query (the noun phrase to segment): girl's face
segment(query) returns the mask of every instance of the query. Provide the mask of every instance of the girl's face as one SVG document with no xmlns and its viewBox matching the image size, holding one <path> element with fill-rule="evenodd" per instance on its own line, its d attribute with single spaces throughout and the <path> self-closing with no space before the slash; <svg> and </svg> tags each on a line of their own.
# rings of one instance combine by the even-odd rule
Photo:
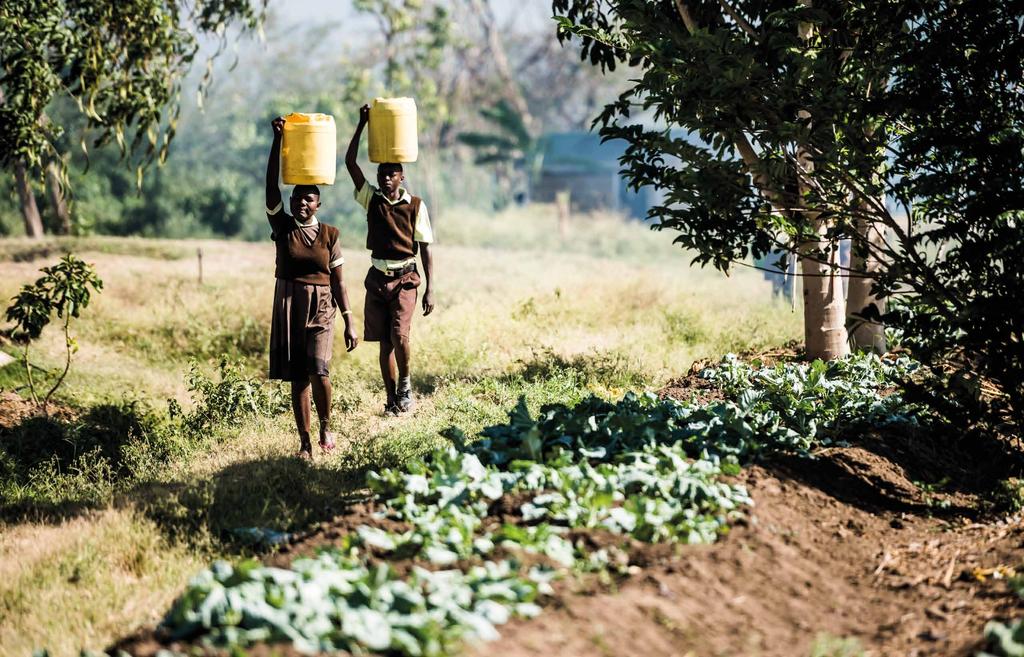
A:
<svg viewBox="0 0 1024 657">
<path fill-rule="evenodd" d="M 298 196 L 293 194 L 290 198 L 290 208 L 293 216 L 303 221 L 309 220 L 316 212 L 319 206 L 320 198 L 315 192 L 307 192 Z"/>
</svg>

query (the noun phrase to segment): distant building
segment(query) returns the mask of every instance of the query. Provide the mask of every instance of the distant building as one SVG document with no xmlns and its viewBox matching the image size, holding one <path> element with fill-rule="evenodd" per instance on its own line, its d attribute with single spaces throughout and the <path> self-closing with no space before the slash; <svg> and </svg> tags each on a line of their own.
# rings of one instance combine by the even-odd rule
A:
<svg viewBox="0 0 1024 657">
<path fill-rule="evenodd" d="M 539 177 L 532 189 L 532 200 L 540 202 L 555 202 L 557 192 L 569 190 L 573 212 L 618 211 L 634 218 L 645 218 L 649 207 L 659 202 L 658 194 L 648 188 L 643 188 L 638 192 L 628 189 L 626 182 L 619 173 L 620 165 L 618 159 L 625 151 L 625 141 L 613 140 L 602 143 L 599 135 L 587 132 L 552 133 L 545 137 L 545 148 Z"/>
</svg>

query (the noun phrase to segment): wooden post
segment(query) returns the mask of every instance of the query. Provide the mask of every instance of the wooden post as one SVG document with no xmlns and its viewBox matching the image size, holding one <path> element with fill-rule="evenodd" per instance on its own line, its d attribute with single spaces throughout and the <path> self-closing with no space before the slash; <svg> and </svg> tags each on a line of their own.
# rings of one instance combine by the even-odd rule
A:
<svg viewBox="0 0 1024 657">
<path fill-rule="evenodd" d="M 562 239 L 564 240 L 568 238 L 570 214 L 571 212 L 571 191 L 567 189 L 556 192 L 556 204 L 559 232 Z"/>
<path fill-rule="evenodd" d="M 197 250 L 198 270 L 198 281 L 199 285 L 203 285 L 203 255 L 202 248 L 198 246 Z"/>
</svg>

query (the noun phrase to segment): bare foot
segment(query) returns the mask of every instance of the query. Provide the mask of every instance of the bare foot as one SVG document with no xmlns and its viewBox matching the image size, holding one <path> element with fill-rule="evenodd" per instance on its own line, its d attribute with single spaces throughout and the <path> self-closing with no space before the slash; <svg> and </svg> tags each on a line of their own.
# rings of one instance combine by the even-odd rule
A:
<svg viewBox="0 0 1024 657">
<path fill-rule="evenodd" d="M 300 434 L 300 448 L 296 455 L 299 458 L 303 460 L 312 460 L 312 446 L 308 434 Z"/>
<path fill-rule="evenodd" d="M 334 438 L 333 433 L 325 430 L 321 430 L 320 435 L 319 446 L 324 453 L 328 453 L 335 449 L 336 445 Z"/>
</svg>

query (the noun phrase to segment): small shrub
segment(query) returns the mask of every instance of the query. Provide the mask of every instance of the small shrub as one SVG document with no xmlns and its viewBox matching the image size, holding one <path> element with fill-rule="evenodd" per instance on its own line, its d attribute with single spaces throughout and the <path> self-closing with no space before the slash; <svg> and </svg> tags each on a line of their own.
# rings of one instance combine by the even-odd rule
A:
<svg viewBox="0 0 1024 657">
<path fill-rule="evenodd" d="M 697 318 L 682 312 L 664 311 L 665 334 L 666 338 L 670 343 L 693 344 L 699 343 L 706 338 Z"/>
<path fill-rule="evenodd" d="M 24 343 L 23 360 L 30 393 L 34 402 L 39 403 L 33 372 L 33 366 L 29 360 L 29 344 L 38 338 L 54 314 L 63 319 L 63 328 L 66 350 L 65 367 L 41 401 L 45 412 L 49 400 L 63 382 L 70 368 L 72 356 L 77 350 L 77 343 L 70 333 L 70 320 L 80 316 L 81 311 L 88 306 L 93 292 L 101 291 L 103 285 L 93 266 L 81 260 L 72 254 L 67 254 L 56 265 L 41 269 L 44 275 L 30 285 L 24 285 L 6 312 L 6 319 L 15 324 L 12 337 Z"/>
<path fill-rule="evenodd" d="M 176 403 L 171 403 L 171 417 L 182 417 L 183 427 L 193 435 L 209 431 L 215 424 L 257 416 L 271 417 L 288 409 L 290 401 L 280 388 L 272 387 L 265 381 L 253 376 L 246 376 L 238 364 L 222 358 L 218 368 L 219 380 L 213 380 L 200 371 L 197 364 L 193 364 L 187 377 L 188 387 L 196 401 L 196 407 L 189 413 L 184 413 Z"/>
<path fill-rule="evenodd" d="M 560 375 L 568 376 L 582 386 L 600 385 L 608 388 L 627 389 L 643 388 L 648 382 L 646 375 L 642 372 L 639 363 L 633 362 L 625 355 L 615 352 L 596 352 L 565 357 L 548 348 L 535 352 L 533 360 L 523 363 L 522 376 L 527 382 L 542 381 Z"/>
<path fill-rule="evenodd" d="M 0 494 L 5 504 L 60 503 L 66 502 L 99 503 L 107 501 L 118 487 L 157 476 L 161 467 L 188 453 L 194 448 L 167 418 L 145 403 L 135 400 L 123 400 L 116 403 L 100 404 L 70 418 L 36 416 L 27 418 L 18 425 L 0 432 L 0 470 L 3 474 Z"/>
</svg>

